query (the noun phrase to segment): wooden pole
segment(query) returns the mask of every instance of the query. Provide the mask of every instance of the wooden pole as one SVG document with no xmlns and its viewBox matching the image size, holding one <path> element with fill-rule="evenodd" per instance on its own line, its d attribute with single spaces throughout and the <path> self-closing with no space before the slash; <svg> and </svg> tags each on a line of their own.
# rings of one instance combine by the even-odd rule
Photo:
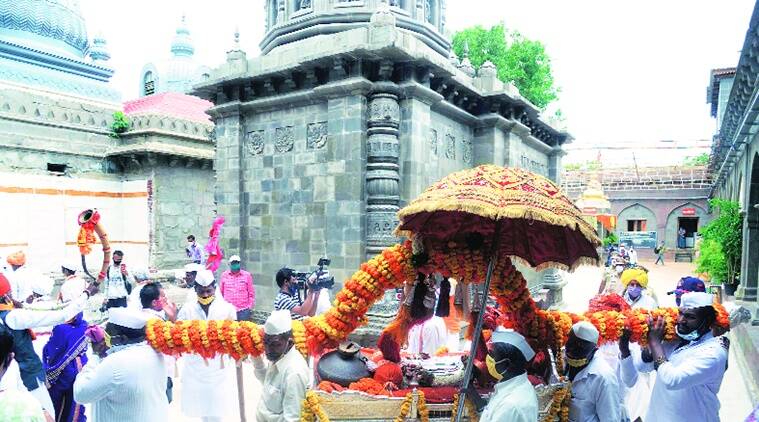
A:
<svg viewBox="0 0 759 422">
<path fill-rule="evenodd" d="M 240 422 L 246 422 L 245 404 L 244 391 L 244 384 L 243 373 L 242 362 L 237 362 L 236 367 L 237 388 L 238 392 L 238 397 L 240 417 Z"/>
</svg>

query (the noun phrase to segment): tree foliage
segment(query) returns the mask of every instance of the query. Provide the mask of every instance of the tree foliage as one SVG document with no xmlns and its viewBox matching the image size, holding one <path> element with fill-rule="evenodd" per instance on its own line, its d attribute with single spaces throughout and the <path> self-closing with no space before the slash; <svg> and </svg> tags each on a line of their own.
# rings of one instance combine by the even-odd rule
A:
<svg viewBox="0 0 759 422">
<path fill-rule="evenodd" d="M 551 61 L 545 50 L 544 46 L 541 42 L 528 39 L 517 32 L 507 32 L 503 25 L 499 24 L 488 29 L 478 25 L 463 30 L 453 35 L 453 50 L 462 59 L 466 54 L 475 68 L 479 68 L 485 61 L 490 60 L 497 68 L 498 78 L 503 81 L 513 83 L 524 97 L 541 109 L 545 109 L 548 104 L 557 99 L 558 91 L 554 84 L 552 72 Z"/>
<path fill-rule="evenodd" d="M 709 153 L 703 153 L 698 155 L 686 157 L 683 162 L 684 166 L 692 167 L 699 166 L 706 166 L 708 163 L 710 158 Z"/>
<path fill-rule="evenodd" d="M 130 123 L 126 115 L 122 111 L 118 111 L 113 113 L 113 117 L 114 121 L 111 125 L 111 132 L 110 136 L 113 137 L 118 138 L 120 134 L 125 132 L 130 128 Z"/>
<path fill-rule="evenodd" d="M 699 231 L 702 237 L 699 256 L 696 262 L 698 272 L 707 272 L 713 280 L 731 284 L 737 283 L 741 263 L 742 243 L 742 233 L 743 217 L 740 213 L 739 202 L 720 199 L 711 199 L 710 206 L 719 210 L 719 215 Z"/>
<path fill-rule="evenodd" d="M 607 236 L 603 239 L 603 243 L 602 243 L 604 247 L 607 247 L 611 245 L 615 245 L 619 244 L 619 239 L 617 235 L 613 232 L 611 232 L 607 234 Z"/>
</svg>

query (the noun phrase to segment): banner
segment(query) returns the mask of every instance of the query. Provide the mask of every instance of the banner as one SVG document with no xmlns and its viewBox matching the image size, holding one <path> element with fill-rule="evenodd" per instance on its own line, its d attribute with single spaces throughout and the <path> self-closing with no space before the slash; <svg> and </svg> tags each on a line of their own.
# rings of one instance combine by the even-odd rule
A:
<svg viewBox="0 0 759 422">
<path fill-rule="evenodd" d="M 632 232 L 619 232 L 619 242 L 628 246 L 632 246 L 635 248 L 647 248 L 654 249 L 657 245 L 657 231 L 634 231 Z"/>
</svg>

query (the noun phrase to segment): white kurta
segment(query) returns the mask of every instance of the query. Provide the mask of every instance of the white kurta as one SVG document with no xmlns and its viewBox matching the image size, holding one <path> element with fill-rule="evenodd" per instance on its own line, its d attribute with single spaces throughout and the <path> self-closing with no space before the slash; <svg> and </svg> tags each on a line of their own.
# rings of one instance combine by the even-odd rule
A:
<svg viewBox="0 0 759 422">
<path fill-rule="evenodd" d="M 236 417 L 239 413 L 238 397 L 236 389 L 236 378 L 235 363 L 229 356 L 219 356 L 207 360 L 197 355 L 186 355 L 180 358 L 182 365 L 181 379 L 182 389 L 181 406 L 183 414 L 190 417 Z M 209 307 L 208 316 L 197 302 L 185 304 L 179 312 L 177 320 L 236 320 L 236 308 L 217 296 Z"/>
<path fill-rule="evenodd" d="M 293 347 L 275 363 L 264 364 L 263 359 L 254 359 L 254 371 L 256 376 L 262 384 L 262 391 L 256 411 L 256 422 L 300 422 L 301 407 L 309 382 L 309 369 L 305 360 L 295 347 Z"/>
<path fill-rule="evenodd" d="M 529 381 L 526 374 L 522 374 L 509 380 L 496 384 L 494 392 L 480 419 L 481 422 L 536 422 L 538 419 L 538 402 L 534 387 Z"/>
<path fill-rule="evenodd" d="M 572 383 L 572 398 L 570 404 L 569 421 L 574 422 L 616 422 L 621 420 L 622 416 L 619 388 L 616 374 L 603 358 L 594 356 L 589 365 L 577 374 Z"/>
<path fill-rule="evenodd" d="M 711 333 L 706 333 L 702 338 L 676 349 L 678 342 L 665 344 L 665 353 L 668 360 L 658 368 L 646 421 L 655 422 L 718 422 L 720 405 L 717 395 L 726 369 L 728 352 L 719 338 L 714 338 Z M 639 353 L 631 353 L 631 357 L 622 360 L 622 372 L 626 379 L 634 379 L 636 368 L 639 373 L 654 371 L 654 364 L 642 362 Z"/>
<path fill-rule="evenodd" d="M 75 402 L 83 404 L 92 404 L 93 422 L 108 422 L 112 421 L 127 422 L 162 422 L 168 420 L 168 401 L 166 395 L 166 381 L 162 356 L 145 342 L 127 347 L 111 354 L 101 361 L 97 358 L 91 358 L 77 377 L 73 388 Z"/>
<path fill-rule="evenodd" d="M 410 329 L 408 335 L 408 352 L 412 354 L 418 354 L 425 353 L 429 355 L 434 355 L 439 348 L 447 344 L 447 330 L 444 319 L 438 316 L 434 316 L 421 324 L 417 324 Z"/>
<path fill-rule="evenodd" d="M 11 289 L 11 294 L 14 300 L 21 302 L 24 302 L 28 297 L 32 295 L 32 278 L 40 276 L 42 275 L 24 265 L 15 270 L 10 270 L 6 273 Z"/>
<path fill-rule="evenodd" d="M 624 298 L 626 302 L 630 305 L 632 309 L 643 309 L 652 310 L 658 307 L 657 301 L 654 298 L 647 294 L 646 290 L 643 291 L 637 300 L 632 300 L 629 296 L 626 289 L 624 293 Z"/>
</svg>

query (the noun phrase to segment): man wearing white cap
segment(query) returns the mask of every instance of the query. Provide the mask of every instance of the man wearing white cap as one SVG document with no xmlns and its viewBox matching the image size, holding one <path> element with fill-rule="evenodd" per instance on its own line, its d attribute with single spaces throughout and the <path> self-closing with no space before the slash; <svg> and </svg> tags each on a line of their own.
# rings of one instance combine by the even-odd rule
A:
<svg viewBox="0 0 759 422">
<path fill-rule="evenodd" d="M 239 411 L 235 375 L 235 363 L 227 356 L 217 356 L 208 360 L 198 355 L 186 355 L 181 358 L 183 365 L 181 376 L 182 393 L 181 398 L 181 408 L 184 416 L 199 418 L 204 421 L 217 421 L 226 418 L 236 418 Z M 236 311 L 234 307 L 216 295 L 216 284 L 213 273 L 204 269 L 198 272 L 195 281 L 196 300 L 192 303 L 186 303 L 179 312 L 177 320 L 236 320 Z"/>
<path fill-rule="evenodd" d="M 262 357 L 253 358 L 255 375 L 262 384 L 262 394 L 258 404 L 255 420 L 259 422 L 295 422 L 300 421 L 301 405 L 305 395 L 309 380 L 309 371 L 306 361 L 294 346 L 292 335 L 292 320 L 289 310 L 274 310 L 266 321 L 264 327 L 264 348 L 266 357 L 269 362 L 267 366 Z"/>
<path fill-rule="evenodd" d="M 221 275 L 219 288 L 221 294 L 226 301 L 234 306 L 237 310 L 237 320 L 242 321 L 251 320 L 252 310 L 255 305 L 255 292 L 252 275 L 248 272 L 241 269 L 241 258 L 237 255 L 232 255 L 228 261 L 230 269 L 226 271 Z"/>
<path fill-rule="evenodd" d="M 67 262 L 61 265 L 61 269 L 64 277 L 64 281 L 60 289 L 58 296 L 58 300 L 61 302 L 66 303 L 76 298 L 83 291 L 86 286 L 85 281 L 75 273 L 78 271 L 78 265 L 73 262 Z"/>
<path fill-rule="evenodd" d="M 486 358 L 486 364 L 489 374 L 498 381 L 493 394 L 480 419 L 481 422 L 498 422 L 502 421 L 519 422 L 534 422 L 538 420 L 538 401 L 534 388 L 527 377 L 526 367 L 536 354 L 522 335 L 514 331 L 494 331 L 491 338 L 491 347 Z"/>
<path fill-rule="evenodd" d="M 111 343 L 106 357 L 101 360 L 97 355 L 90 359 L 76 379 L 73 387 L 74 399 L 77 403 L 92 404 L 94 421 L 147 422 L 168 421 L 168 402 L 165 394 L 166 382 L 163 357 L 145 342 L 145 328 L 148 318 L 141 312 L 126 308 L 117 307 L 109 310 L 109 320 L 105 330 Z"/>
<path fill-rule="evenodd" d="M 619 385 L 616 373 L 601 356 L 595 357 L 600 332 L 590 322 L 580 321 L 572 326 L 566 346 L 565 354 L 568 367 L 568 375 L 572 385 L 572 396 L 570 404 L 569 418 L 571 422 L 616 422 L 622 420 L 622 405 L 619 392 Z"/>
<path fill-rule="evenodd" d="M 630 350 L 621 345 L 623 379 L 627 382 L 634 379 L 636 369 L 641 372 L 658 371 L 647 415 L 647 421 L 686 422 L 700 421 L 708 422 L 719 421 L 720 402 L 717 396 L 727 365 L 728 352 L 726 342 L 720 337 L 714 338 L 710 327 L 716 322 L 717 314 L 713 306 L 713 295 L 702 292 L 690 292 L 682 295 L 676 331 L 680 341 L 663 343 L 665 322 L 662 318 L 649 319 L 649 332 L 648 336 L 650 355 L 646 360 L 641 353 L 630 354 Z"/>
</svg>

